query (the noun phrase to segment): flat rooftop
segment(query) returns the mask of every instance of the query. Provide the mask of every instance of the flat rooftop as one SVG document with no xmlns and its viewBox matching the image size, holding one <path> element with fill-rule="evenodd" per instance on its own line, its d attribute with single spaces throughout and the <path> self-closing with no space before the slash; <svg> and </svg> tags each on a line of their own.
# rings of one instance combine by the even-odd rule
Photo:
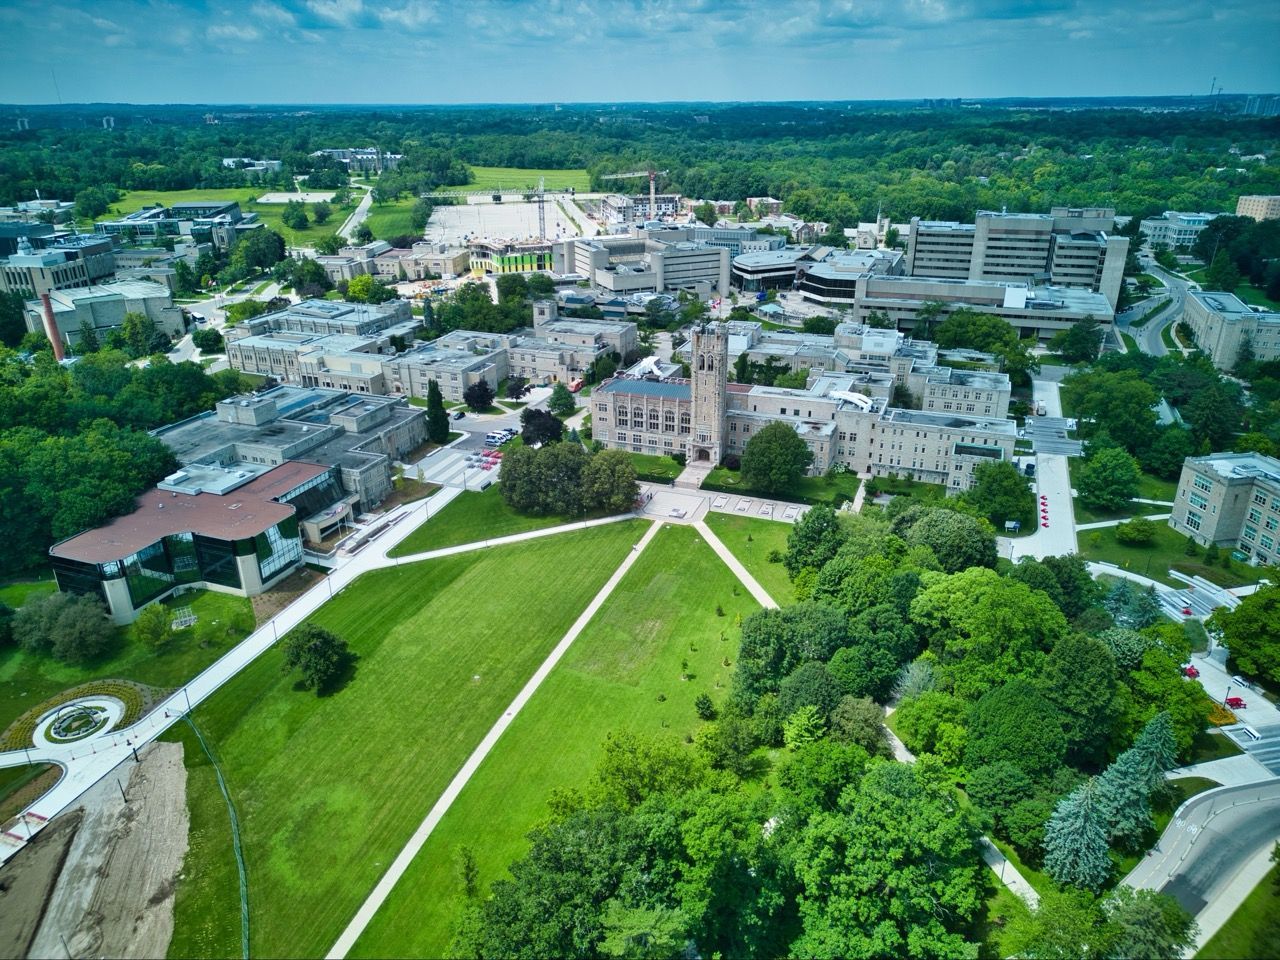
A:
<svg viewBox="0 0 1280 960">
<path fill-rule="evenodd" d="M 1280 460 L 1253 452 L 1246 453 L 1219 453 L 1201 457 L 1191 458 L 1189 462 L 1206 468 L 1226 479 L 1264 478 L 1280 484 Z"/>
<path fill-rule="evenodd" d="M 968 429 L 978 432 L 1000 434 L 1015 440 L 1017 435 L 1016 421 L 981 417 L 970 417 L 952 414 L 892 408 L 885 411 L 885 421 L 931 427 L 963 430 Z"/>
<path fill-rule="evenodd" d="M 225 495 L 209 493 L 185 494 L 153 488 L 138 497 L 132 512 L 96 529 L 87 531 L 54 545 L 50 555 L 90 563 L 104 563 L 125 558 L 167 536 L 187 532 L 225 541 L 251 538 L 293 515 L 294 507 L 270 499 L 285 494 L 302 483 L 323 474 L 328 468 L 310 463 L 286 463 Z"/>
</svg>

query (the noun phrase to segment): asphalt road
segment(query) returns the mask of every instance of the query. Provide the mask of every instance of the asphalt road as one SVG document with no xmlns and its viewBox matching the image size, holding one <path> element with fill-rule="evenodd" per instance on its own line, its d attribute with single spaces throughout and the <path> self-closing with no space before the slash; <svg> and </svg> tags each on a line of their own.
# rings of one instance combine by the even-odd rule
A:
<svg viewBox="0 0 1280 960">
<path fill-rule="evenodd" d="M 1195 917 L 1226 890 L 1237 873 L 1259 850 L 1270 846 L 1280 835 L 1280 778 L 1261 783 L 1216 789 L 1193 798 L 1181 807 L 1153 850 L 1124 881 L 1137 889 L 1155 889 L 1172 896 Z"/>
<path fill-rule="evenodd" d="M 1144 261 L 1144 267 L 1151 273 L 1161 279 L 1169 290 L 1173 304 L 1141 328 L 1128 328 L 1127 322 L 1118 318 L 1118 325 L 1133 336 L 1142 351 L 1153 356 L 1162 356 L 1169 352 L 1160 335 L 1163 329 L 1181 320 L 1188 289 L 1199 287 L 1172 274 L 1150 261 Z"/>
</svg>

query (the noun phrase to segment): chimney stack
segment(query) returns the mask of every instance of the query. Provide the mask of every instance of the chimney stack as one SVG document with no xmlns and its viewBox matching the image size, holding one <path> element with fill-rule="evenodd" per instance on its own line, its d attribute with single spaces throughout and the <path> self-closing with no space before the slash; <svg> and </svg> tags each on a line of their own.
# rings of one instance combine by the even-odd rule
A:
<svg viewBox="0 0 1280 960">
<path fill-rule="evenodd" d="M 56 360 L 60 362 L 65 359 L 65 352 L 63 343 L 56 324 L 49 294 L 47 292 L 41 295 L 43 306 L 45 332 L 51 344 Z"/>
</svg>

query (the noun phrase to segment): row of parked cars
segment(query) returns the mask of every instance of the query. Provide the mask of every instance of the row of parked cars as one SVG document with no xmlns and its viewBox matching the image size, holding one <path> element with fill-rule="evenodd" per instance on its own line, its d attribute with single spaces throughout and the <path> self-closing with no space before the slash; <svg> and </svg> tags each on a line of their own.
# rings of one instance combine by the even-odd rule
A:
<svg viewBox="0 0 1280 960">
<path fill-rule="evenodd" d="M 517 435 L 517 431 L 511 428 L 506 428 L 488 433 L 485 438 L 485 445 L 489 447 L 498 447 L 510 441 Z"/>
</svg>

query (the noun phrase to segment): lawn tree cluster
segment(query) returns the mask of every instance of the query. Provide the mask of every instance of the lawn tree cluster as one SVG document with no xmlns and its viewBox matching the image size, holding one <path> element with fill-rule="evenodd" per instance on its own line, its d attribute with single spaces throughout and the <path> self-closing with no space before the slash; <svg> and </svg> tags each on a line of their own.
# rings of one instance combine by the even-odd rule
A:
<svg viewBox="0 0 1280 960">
<path fill-rule="evenodd" d="M 327 630 L 312 623 L 304 623 L 289 633 L 282 644 L 283 668 L 286 672 L 297 671 L 300 675 L 299 685 L 304 689 L 313 690 L 318 694 L 328 693 L 354 660 L 346 641 Z"/>
<path fill-rule="evenodd" d="M 509 450 L 503 461 L 501 491 L 505 502 L 516 511 L 529 514 L 577 517 L 589 513 L 622 513 L 633 509 L 639 493 L 634 466 L 626 452 L 606 450 L 590 454 L 580 443 L 548 442 L 539 448 L 523 446 Z"/>
<path fill-rule="evenodd" d="M 106 655 L 118 645 L 120 635 L 109 619 L 105 605 L 97 598 L 71 593 L 60 592 L 29 600 L 12 616 L 11 629 L 13 641 L 27 651 L 47 654 L 68 664 L 84 664 Z"/>
</svg>

